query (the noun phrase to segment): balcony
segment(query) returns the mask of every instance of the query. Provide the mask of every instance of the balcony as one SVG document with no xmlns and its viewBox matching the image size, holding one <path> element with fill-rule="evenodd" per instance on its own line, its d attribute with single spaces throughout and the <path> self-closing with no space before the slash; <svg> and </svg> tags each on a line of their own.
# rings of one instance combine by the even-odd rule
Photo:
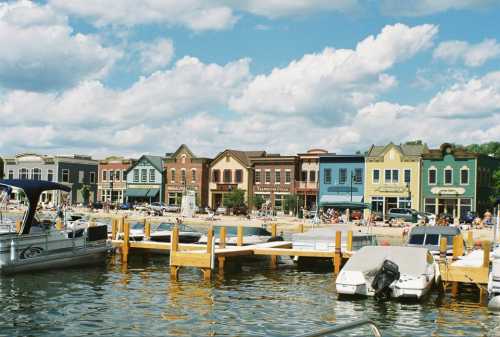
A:
<svg viewBox="0 0 500 337">
<path fill-rule="evenodd" d="M 298 190 L 316 190 L 318 189 L 317 182 L 303 181 L 298 181 L 296 185 Z"/>
</svg>

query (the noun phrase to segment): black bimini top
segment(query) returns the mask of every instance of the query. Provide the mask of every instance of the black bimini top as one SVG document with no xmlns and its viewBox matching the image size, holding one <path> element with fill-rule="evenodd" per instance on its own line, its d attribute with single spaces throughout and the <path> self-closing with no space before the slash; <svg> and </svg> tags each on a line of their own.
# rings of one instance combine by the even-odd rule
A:
<svg viewBox="0 0 500 337">
<path fill-rule="evenodd" d="M 5 187 L 9 188 L 14 187 L 22 189 L 26 195 L 29 202 L 29 206 L 27 215 L 23 218 L 22 230 L 20 234 L 29 234 L 36 210 L 40 196 L 44 191 L 55 190 L 59 190 L 69 192 L 71 191 L 71 188 L 65 185 L 47 181 L 33 180 L 29 180 L 9 179 L 7 180 L 0 180 L 0 187 Z"/>
</svg>

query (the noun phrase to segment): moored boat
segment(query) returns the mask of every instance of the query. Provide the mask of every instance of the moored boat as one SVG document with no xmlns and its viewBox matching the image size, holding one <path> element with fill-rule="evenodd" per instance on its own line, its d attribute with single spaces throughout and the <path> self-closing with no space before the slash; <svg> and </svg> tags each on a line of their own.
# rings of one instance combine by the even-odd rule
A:
<svg viewBox="0 0 500 337">
<path fill-rule="evenodd" d="M 492 266 L 491 271 L 489 277 L 488 289 L 489 295 L 489 299 L 488 308 L 496 310 L 500 310 L 500 246 L 493 251 L 492 258 Z"/>
<path fill-rule="evenodd" d="M 434 255 L 439 255 L 440 251 L 440 247 L 439 247 L 441 238 L 446 238 L 447 242 L 447 254 L 452 254 L 453 248 L 453 238 L 457 235 L 462 234 L 459 228 L 451 226 L 415 226 L 409 231 L 407 246 L 414 247 L 422 247 L 427 249 Z"/>
</svg>

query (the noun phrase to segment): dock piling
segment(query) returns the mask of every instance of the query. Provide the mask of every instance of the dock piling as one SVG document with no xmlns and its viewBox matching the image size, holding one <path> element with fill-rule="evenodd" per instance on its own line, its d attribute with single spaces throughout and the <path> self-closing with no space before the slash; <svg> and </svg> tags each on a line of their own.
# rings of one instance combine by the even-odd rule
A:
<svg viewBox="0 0 500 337">
<path fill-rule="evenodd" d="M 334 264 L 334 274 L 337 275 L 340 273 L 341 265 L 341 257 L 342 259 L 341 250 L 341 231 L 336 231 L 335 244 Z"/>
<path fill-rule="evenodd" d="M 299 223 L 298 228 L 298 232 L 300 233 L 304 233 L 304 225 L 303 223 Z"/>
<path fill-rule="evenodd" d="M 219 237 L 219 249 L 222 249 L 226 247 L 226 228 L 227 227 L 223 226 L 220 228 Z M 225 259 L 226 259 L 225 256 L 218 256 L 218 268 L 221 273 L 224 271 Z"/>
<path fill-rule="evenodd" d="M 473 234 L 472 230 L 469 230 L 467 233 L 467 252 L 469 253 L 473 250 L 474 244 L 473 238 Z"/>
<path fill-rule="evenodd" d="M 491 242 L 487 240 L 486 240 L 482 242 L 483 254 L 483 268 L 489 268 L 490 262 L 490 256 Z"/>
<path fill-rule="evenodd" d="M 347 236 L 347 245 L 346 250 L 350 252 L 352 252 L 353 248 L 353 231 L 351 230 L 352 231 L 348 231 Z"/>
<path fill-rule="evenodd" d="M 122 262 L 126 264 L 128 261 L 129 246 L 130 228 L 130 223 L 126 220 L 123 224 L 124 235 L 123 236 L 123 243 L 121 248 Z"/>
<path fill-rule="evenodd" d="M 237 228 L 237 246 L 243 246 L 243 227 L 240 223 Z"/>
<path fill-rule="evenodd" d="M 171 258 L 178 250 L 179 236 L 179 230 L 178 226 L 174 226 L 171 236 L 171 250 L 170 254 Z M 178 278 L 179 266 L 173 265 L 172 266 L 172 262 L 170 266 L 170 271 L 171 279 L 174 280 L 178 280 Z"/>
<path fill-rule="evenodd" d="M 151 219 L 149 218 L 145 218 L 144 223 L 144 239 L 146 240 L 150 240 L 151 236 Z"/>
<path fill-rule="evenodd" d="M 20 233 L 21 231 L 21 224 L 22 224 L 20 219 L 17 219 L 16 222 L 16 233 Z"/>
<path fill-rule="evenodd" d="M 213 227 L 214 226 L 210 225 L 208 230 L 207 237 L 207 246 L 206 253 L 210 255 L 211 255 L 213 251 L 214 239 L 214 232 Z M 204 280 L 211 280 L 211 275 L 212 269 L 211 267 L 209 268 L 202 268 L 203 276 L 204 276 Z"/>
<path fill-rule="evenodd" d="M 111 225 L 111 230 L 112 228 L 111 235 L 111 240 L 116 240 L 117 238 L 118 223 L 118 219 L 114 218 L 112 218 Z"/>
</svg>

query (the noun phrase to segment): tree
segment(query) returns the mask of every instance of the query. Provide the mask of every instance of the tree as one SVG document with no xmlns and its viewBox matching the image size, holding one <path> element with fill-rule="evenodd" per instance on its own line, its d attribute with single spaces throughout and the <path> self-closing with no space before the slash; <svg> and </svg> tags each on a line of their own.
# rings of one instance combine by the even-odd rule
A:
<svg viewBox="0 0 500 337">
<path fill-rule="evenodd" d="M 231 209 L 245 206 L 245 192 L 240 189 L 236 189 L 232 191 L 231 192 L 224 195 L 224 204 L 227 208 Z"/>
<path fill-rule="evenodd" d="M 89 203 L 90 193 L 90 186 L 85 184 L 79 189 L 79 190 L 81 194 L 84 201 L 84 204 L 88 204 Z"/>
<path fill-rule="evenodd" d="M 265 203 L 265 199 L 259 194 L 257 194 L 252 197 L 252 203 L 255 207 L 257 210 L 261 209 L 263 204 Z"/>
<path fill-rule="evenodd" d="M 495 203 L 500 196 L 500 169 L 498 169 L 493 173 L 492 178 L 492 183 L 493 193 L 491 197 L 492 204 L 493 203 Z"/>
<path fill-rule="evenodd" d="M 284 209 L 287 213 L 288 212 L 292 211 L 294 215 L 295 215 L 297 211 L 297 207 L 299 199 L 297 196 L 292 194 L 293 195 L 286 195 L 284 205 Z"/>
<path fill-rule="evenodd" d="M 472 152 L 500 158 L 500 142 L 487 142 L 489 143 L 479 144 L 472 144 L 464 146 L 462 147 L 466 150 Z"/>
</svg>

